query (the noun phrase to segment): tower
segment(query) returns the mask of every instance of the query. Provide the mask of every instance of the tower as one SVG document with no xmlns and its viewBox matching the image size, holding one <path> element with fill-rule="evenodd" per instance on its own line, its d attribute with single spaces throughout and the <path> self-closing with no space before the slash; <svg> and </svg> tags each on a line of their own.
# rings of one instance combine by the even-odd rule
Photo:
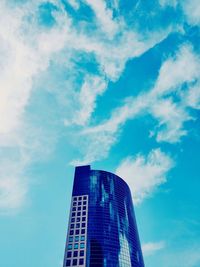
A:
<svg viewBox="0 0 200 267">
<path fill-rule="evenodd" d="M 68 266 L 91 267 L 144 267 L 144 265 L 133 206 L 130 190 L 128 186 L 123 179 L 109 172 L 97 170 L 93 170 L 88 166 L 76 167 L 74 181 L 68 229 L 65 252 L 63 267 Z"/>
</svg>

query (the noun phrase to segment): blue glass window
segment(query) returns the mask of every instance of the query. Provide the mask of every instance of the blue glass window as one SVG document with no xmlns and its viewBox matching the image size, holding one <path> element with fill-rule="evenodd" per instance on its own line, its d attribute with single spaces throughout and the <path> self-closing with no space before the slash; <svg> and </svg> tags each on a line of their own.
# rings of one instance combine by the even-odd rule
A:
<svg viewBox="0 0 200 267">
<path fill-rule="evenodd" d="M 83 241 L 85 241 L 85 236 L 81 236 L 80 240 Z"/>
<path fill-rule="evenodd" d="M 81 234 L 85 234 L 85 229 L 82 229 L 81 232 Z"/>
<path fill-rule="evenodd" d="M 79 259 L 79 265 L 83 265 L 84 263 L 84 259 Z"/>
<path fill-rule="evenodd" d="M 75 241 L 78 242 L 79 240 L 79 236 L 75 236 Z"/>
<path fill-rule="evenodd" d="M 74 230 L 70 230 L 70 235 L 73 235 L 74 234 Z"/>
<path fill-rule="evenodd" d="M 80 231 L 78 228 L 75 232 L 76 235 L 79 235 Z"/>
<path fill-rule="evenodd" d="M 71 250 L 72 248 L 72 244 L 68 244 L 68 249 Z"/>
<path fill-rule="evenodd" d="M 74 245 L 74 249 L 78 249 L 78 243 L 75 243 Z"/>
<path fill-rule="evenodd" d="M 67 260 L 66 262 L 66 266 L 70 266 L 71 264 L 71 260 Z"/>
<path fill-rule="evenodd" d="M 69 242 L 72 242 L 73 241 L 73 237 L 70 236 L 69 238 Z"/>
<path fill-rule="evenodd" d="M 73 256 L 73 257 L 77 257 L 78 255 L 78 251 L 74 251 Z"/>
<path fill-rule="evenodd" d="M 70 252 L 67 252 L 67 258 L 71 258 L 72 254 L 71 250 Z"/>
<path fill-rule="evenodd" d="M 82 223 L 82 227 L 85 227 L 86 225 L 86 223 Z"/>
<path fill-rule="evenodd" d="M 84 256 L 84 250 L 81 250 L 79 255 L 82 256 Z"/>
<path fill-rule="evenodd" d="M 85 248 L 85 244 L 83 243 L 81 243 L 80 246 L 81 249 Z"/>
<path fill-rule="evenodd" d="M 74 259 L 73 262 L 73 266 L 76 266 L 77 264 L 77 259 Z"/>
</svg>

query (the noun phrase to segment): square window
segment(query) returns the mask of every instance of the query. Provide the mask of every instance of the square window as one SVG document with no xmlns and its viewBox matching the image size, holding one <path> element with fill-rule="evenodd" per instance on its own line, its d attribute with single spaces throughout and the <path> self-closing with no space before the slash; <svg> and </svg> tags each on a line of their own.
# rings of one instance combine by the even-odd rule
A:
<svg viewBox="0 0 200 267">
<path fill-rule="evenodd" d="M 83 205 L 86 205 L 86 201 L 85 202 L 84 200 Z"/>
<path fill-rule="evenodd" d="M 77 259 L 74 259 L 73 262 L 73 266 L 76 266 L 77 264 Z"/>
<path fill-rule="evenodd" d="M 86 215 L 86 211 L 83 211 L 82 214 L 82 216 L 85 216 Z"/>
<path fill-rule="evenodd" d="M 86 221 L 86 217 L 82 217 L 82 221 Z"/>
<path fill-rule="evenodd" d="M 86 210 L 86 206 L 83 206 L 83 210 Z"/>
<path fill-rule="evenodd" d="M 68 249 L 71 250 L 72 248 L 72 244 L 68 244 Z"/>
<path fill-rule="evenodd" d="M 73 241 L 73 237 L 69 237 L 69 242 L 72 242 Z"/>
<path fill-rule="evenodd" d="M 80 223 L 77 223 L 76 226 L 76 228 L 80 228 Z"/>
<path fill-rule="evenodd" d="M 81 232 L 81 234 L 85 234 L 85 229 L 82 229 Z"/>
<path fill-rule="evenodd" d="M 79 222 L 80 222 L 80 217 L 77 217 L 76 221 Z"/>
<path fill-rule="evenodd" d="M 78 257 L 78 251 L 74 251 L 73 256 L 74 257 Z"/>
<path fill-rule="evenodd" d="M 85 241 L 85 236 L 81 236 L 80 240 L 83 241 Z"/>
<path fill-rule="evenodd" d="M 70 266 L 71 264 L 71 260 L 67 260 L 66 262 L 66 266 Z"/>
<path fill-rule="evenodd" d="M 81 209 L 81 206 L 78 206 L 78 211 L 82 210 Z"/>
<path fill-rule="evenodd" d="M 72 212 L 72 217 L 76 216 L 75 215 L 75 212 Z"/>
<path fill-rule="evenodd" d="M 70 258 L 72 256 L 72 252 L 67 252 L 67 258 Z"/>
<path fill-rule="evenodd" d="M 74 234 L 74 230 L 70 230 L 70 235 L 73 235 Z"/>
<path fill-rule="evenodd" d="M 75 232 L 76 235 L 79 235 L 80 232 L 78 228 Z"/>
<path fill-rule="evenodd" d="M 83 265 L 84 263 L 84 259 L 79 259 L 79 265 Z"/>
<path fill-rule="evenodd" d="M 76 211 L 76 207 L 74 207 L 73 206 L 72 211 Z"/>
<path fill-rule="evenodd" d="M 80 202 L 78 202 L 78 206 L 81 206 L 82 203 Z"/>
<path fill-rule="evenodd" d="M 86 200 L 87 198 L 87 196 L 84 196 L 83 199 Z"/>
<path fill-rule="evenodd" d="M 71 222 L 75 222 L 75 218 L 73 217 L 71 220 Z"/>
<path fill-rule="evenodd" d="M 81 212 L 79 212 L 78 211 L 77 216 L 80 216 L 81 214 Z"/>
<path fill-rule="evenodd" d="M 85 243 L 81 243 L 80 246 L 81 249 L 85 248 Z"/>
<path fill-rule="evenodd" d="M 78 242 L 79 240 L 79 236 L 75 236 L 75 242 Z"/>
<path fill-rule="evenodd" d="M 74 249 L 78 249 L 78 243 L 75 243 L 74 245 Z"/>
<path fill-rule="evenodd" d="M 83 197 L 79 196 L 78 200 L 81 200 L 82 198 Z"/>
<path fill-rule="evenodd" d="M 85 227 L 86 225 L 86 223 L 82 223 L 82 227 Z"/>
<path fill-rule="evenodd" d="M 79 255 L 81 256 L 79 257 L 84 256 L 84 250 L 81 250 Z"/>
<path fill-rule="evenodd" d="M 72 223 L 70 228 L 73 229 L 75 225 L 73 224 Z"/>
<path fill-rule="evenodd" d="M 74 201 L 77 200 L 77 197 L 74 197 L 73 199 Z"/>
<path fill-rule="evenodd" d="M 77 202 L 73 202 L 73 206 L 76 206 L 77 204 Z"/>
</svg>

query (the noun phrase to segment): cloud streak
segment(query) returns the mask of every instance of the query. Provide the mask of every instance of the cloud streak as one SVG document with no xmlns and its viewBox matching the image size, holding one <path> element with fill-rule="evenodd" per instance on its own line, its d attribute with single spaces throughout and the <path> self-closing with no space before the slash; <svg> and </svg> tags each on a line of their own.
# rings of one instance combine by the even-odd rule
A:
<svg viewBox="0 0 200 267">
<path fill-rule="evenodd" d="M 93 10 L 96 27 L 93 27 L 94 20 L 74 23 L 75 18 L 70 15 L 60 1 L 52 0 L 48 3 L 54 7 L 50 14 L 54 24 L 46 26 L 39 12 L 41 5 L 47 3 L 43 0 L 22 2 L 19 7 L 15 2 L 0 1 L 0 60 L 1 64 L 0 83 L 0 142 L 1 148 L 7 151 L 17 151 L 19 164 L 17 170 L 13 165 L 12 152 L 0 158 L 2 168 L 13 166 L 12 178 L 7 172 L 1 175 L 1 193 L 4 199 L 2 206 L 6 207 L 6 200 L 10 208 L 9 196 L 15 195 L 14 190 L 21 199 L 16 207 L 25 200 L 25 196 L 28 189 L 29 181 L 28 177 L 23 180 L 25 170 L 29 164 L 35 161 L 35 156 L 43 145 L 43 131 L 45 132 L 45 126 L 37 126 L 30 120 L 28 111 L 30 103 L 33 109 L 32 95 L 42 88 L 53 95 L 58 101 L 58 106 L 62 105 L 62 116 L 68 126 L 78 125 L 84 129 L 89 123 L 96 106 L 96 99 L 106 91 L 108 82 L 117 80 L 123 71 L 128 60 L 135 57 L 139 56 L 165 38 L 171 30 L 165 29 L 160 33 L 153 32 L 148 36 L 130 29 L 121 16 L 114 18 L 112 7 L 107 7 L 104 1 L 84 1 Z M 51 78 L 56 76 L 50 69 L 53 64 L 66 71 L 65 79 L 67 88 L 48 89 L 48 80 L 39 82 L 42 75 L 49 74 Z M 106 156 L 106 146 L 110 147 L 115 138 L 97 134 L 94 142 L 96 147 L 103 139 L 104 156 Z M 85 56 L 91 63 L 90 56 L 96 67 L 96 72 L 80 68 L 79 59 Z M 94 149 L 89 149 L 87 159 L 91 161 L 98 157 Z M 80 7 L 78 1 L 70 1 L 71 5 L 77 13 Z M 27 133 L 31 133 L 31 138 L 39 137 L 30 144 Z M 6 184 L 15 185 L 12 192 L 8 190 Z M 20 183 L 24 193 L 19 193 Z M 69 96 L 74 98 L 75 102 L 68 100 Z M 10 163 L 5 164 L 4 158 Z M 50 144 L 53 148 L 55 142 Z M 99 153 L 101 159 L 103 154 Z M 78 68 L 79 72 L 75 73 Z"/>
<path fill-rule="evenodd" d="M 106 136 L 109 140 L 113 140 L 114 143 L 110 142 L 110 147 L 118 140 L 119 133 L 123 126 L 127 121 L 146 114 L 150 114 L 157 122 L 157 127 L 150 132 L 156 137 L 157 142 L 162 142 L 175 143 L 180 142 L 183 136 L 187 135 L 187 131 L 184 126 L 184 123 L 193 119 L 189 109 L 199 109 L 199 104 L 200 100 L 199 95 L 200 89 L 199 85 L 200 69 L 200 60 L 198 55 L 193 51 L 191 47 L 187 45 L 182 45 L 175 55 L 165 60 L 161 66 L 158 76 L 153 87 L 148 91 L 140 94 L 136 97 L 131 97 L 124 101 L 125 104 L 113 110 L 109 119 L 97 125 L 85 129 L 82 134 L 91 136 L 91 140 L 93 140 L 93 136 L 99 135 Z"/>
<path fill-rule="evenodd" d="M 161 242 L 152 242 L 146 243 L 142 245 L 142 250 L 145 257 L 150 256 L 161 250 L 165 248 L 166 245 L 164 241 L 159 241 Z"/>
<path fill-rule="evenodd" d="M 153 149 L 146 157 L 140 154 L 134 157 L 128 157 L 122 160 L 115 172 L 127 182 L 131 189 L 133 197 L 135 204 L 139 204 L 146 198 L 152 195 L 156 188 L 162 184 L 166 183 L 167 179 L 167 173 L 170 171 L 174 164 L 172 159 L 168 155 L 164 153 L 159 149 Z"/>
</svg>

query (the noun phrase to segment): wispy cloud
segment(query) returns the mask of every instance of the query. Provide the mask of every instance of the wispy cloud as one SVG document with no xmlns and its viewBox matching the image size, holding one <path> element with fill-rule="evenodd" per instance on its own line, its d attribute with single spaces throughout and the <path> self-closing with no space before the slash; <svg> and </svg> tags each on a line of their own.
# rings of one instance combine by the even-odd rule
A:
<svg viewBox="0 0 200 267">
<path fill-rule="evenodd" d="M 163 7 L 167 6 L 171 6 L 175 8 L 177 5 L 178 4 L 178 0 L 159 0 L 160 5 Z"/>
<path fill-rule="evenodd" d="M 131 189 L 133 196 L 134 202 L 137 204 L 141 203 L 143 200 L 151 195 L 160 184 L 166 183 L 167 179 L 167 175 L 170 170 L 174 164 L 172 159 L 168 155 L 164 153 L 159 149 L 155 149 L 150 152 L 147 156 L 140 155 L 140 154 L 134 157 L 128 157 L 122 160 L 122 161 L 119 165 L 116 170 L 116 174 L 123 178 L 129 185 Z"/>
<path fill-rule="evenodd" d="M 119 32 L 118 26 L 119 26 L 117 22 L 113 19 L 113 13 L 112 9 L 111 9 L 106 6 L 106 2 L 102 0 L 85 0 L 86 3 L 92 8 L 95 13 L 97 21 L 99 24 L 101 29 L 104 33 L 108 34 L 109 38 L 111 38 L 115 35 L 118 30 Z"/>
<path fill-rule="evenodd" d="M 199 1 L 197 0 L 184 0 L 182 3 L 183 8 L 187 21 L 192 25 L 199 25 L 200 23 L 200 8 Z"/>
<path fill-rule="evenodd" d="M 95 109 L 97 96 L 103 94 L 107 87 L 107 82 L 101 77 L 93 75 L 89 75 L 85 77 L 79 93 L 78 96 L 77 103 L 79 107 L 77 112 L 75 112 L 74 117 L 72 120 L 75 124 L 82 125 L 84 125 L 88 123 L 92 114 Z"/>
<path fill-rule="evenodd" d="M 96 126 L 89 127 L 82 132 L 86 135 L 91 135 L 91 140 L 98 134 L 108 138 L 110 140 L 116 141 L 120 131 L 127 120 L 133 119 L 141 115 L 150 114 L 158 123 L 157 127 L 151 131 L 155 135 L 158 142 L 165 142 L 174 143 L 179 142 L 184 135 L 187 135 L 187 130 L 184 126 L 185 122 L 193 119 L 190 113 L 190 109 L 199 109 L 199 94 L 200 60 L 198 55 L 193 51 L 191 47 L 187 45 L 182 45 L 175 55 L 165 60 L 161 66 L 158 77 L 155 82 L 154 86 L 146 93 L 140 93 L 137 97 L 125 99 L 125 104 L 113 110 L 110 118 Z M 112 147 L 113 143 L 109 142 Z"/>
<path fill-rule="evenodd" d="M 156 254 L 157 251 L 164 249 L 166 245 L 164 241 L 159 241 L 161 242 L 152 242 L 146 243 L 142 245 L 142 250 L 145 257 L 150 256 L 154 254 Z"/>
<path fill-rule="evenodd" d="M 51 89 L 51 93 L 59 101 L 58 105 L 63 105 L 62 115 L 67 125 L 77 124 L 83 127 L 89 124 L 91 116 L 95 109 L 97 97 L 107 89 L 108 82 L 117 80 L 124 69 L 127 61 L 132 58 L 139 56 L 165 38 L 171 29 L 164 29 L 161 33 L 153 32 L 147 36 L 132 29 L 125 23 L 122 17 L 114 17 L 112 7 L 116 7 L 116 3 L 108 7 L 104 1 L 85 1 L 85 4 L 89 5 L 94 13 L 96 28 L 92 22 L 88 21 L 78 24 L 74 23 L 75 18 L 68 14 L 62 2 L 54 0 L 48 2 L 55 7 L 50 14 L 54 22 L 50 27 L 39 23 L 44 20 L 39 19 L 40 5 L 47 3 L 42 0 L 37 1 L 27 1 L 20 3 L 20 7 L 14 2 L 1 1 L 0 6 L 0 60 L 1 64 L 0 83 L 1 90 L 0 95 L 0 143 L 4 150 L 10 151 L 14 150 L 18 151 L 18 168 L 9 179 L 8 174 L 2 175 L 1 193 L 6 204 L 6 198 L 9 208 L 9 196 L 15 195 L 6 189 L 5 181 L 18 185 L 22 184 L 23 192 L 28 191 L 28 178 L 25 182 L 19 177 L 24 177 L 23 173 L 28 165 L 35 160 L 35 156 L 43 143 L 43 134 L 37 134 L 46 129 L 40 124 L 38 128 L 31 120 L 27 111 L 34 91 L 43 88 L 48 92 L 48 79 L 44 80 L 38 85 L 38 80 L 44 73 L 50 73 L 51 78 L 55 76 L 54 72 L 50 72 L 50 68 L 54 63 L 66 71 L 65 82 L 66 88 Z M 96 72 L 88 70 L 80 70 L 79 57 L 91 57 L 96 67 Z M 114 138 L 97 134 L 93 141 L 96 145 L 103 140 L 104 152 L 100 153 L 101 157 L 107 153 L 106 147 L 110 147 Z M 94 149 L 90 149 L 86 158 L 91 161 L 98 155 Z M 78 12 L 80 2 L 71 0 L 69 4 Z M 27 132 L 31 133 L 32 145 L 27 137 Z M 69 96 L 73 96 L 74 102 L 69 100 Z M 13 186 L 16 190 L 17 195 L 19 186 Z M 2 165 L 8 168 L 9 164 L 5 165 L 2 160 Z M 13 166 L 12 159 L 9 165 Z M 38 137 L 36 142 L 34 136 Z M 53 146 L 55 142 L 50 144 Z"/>
</svg>

